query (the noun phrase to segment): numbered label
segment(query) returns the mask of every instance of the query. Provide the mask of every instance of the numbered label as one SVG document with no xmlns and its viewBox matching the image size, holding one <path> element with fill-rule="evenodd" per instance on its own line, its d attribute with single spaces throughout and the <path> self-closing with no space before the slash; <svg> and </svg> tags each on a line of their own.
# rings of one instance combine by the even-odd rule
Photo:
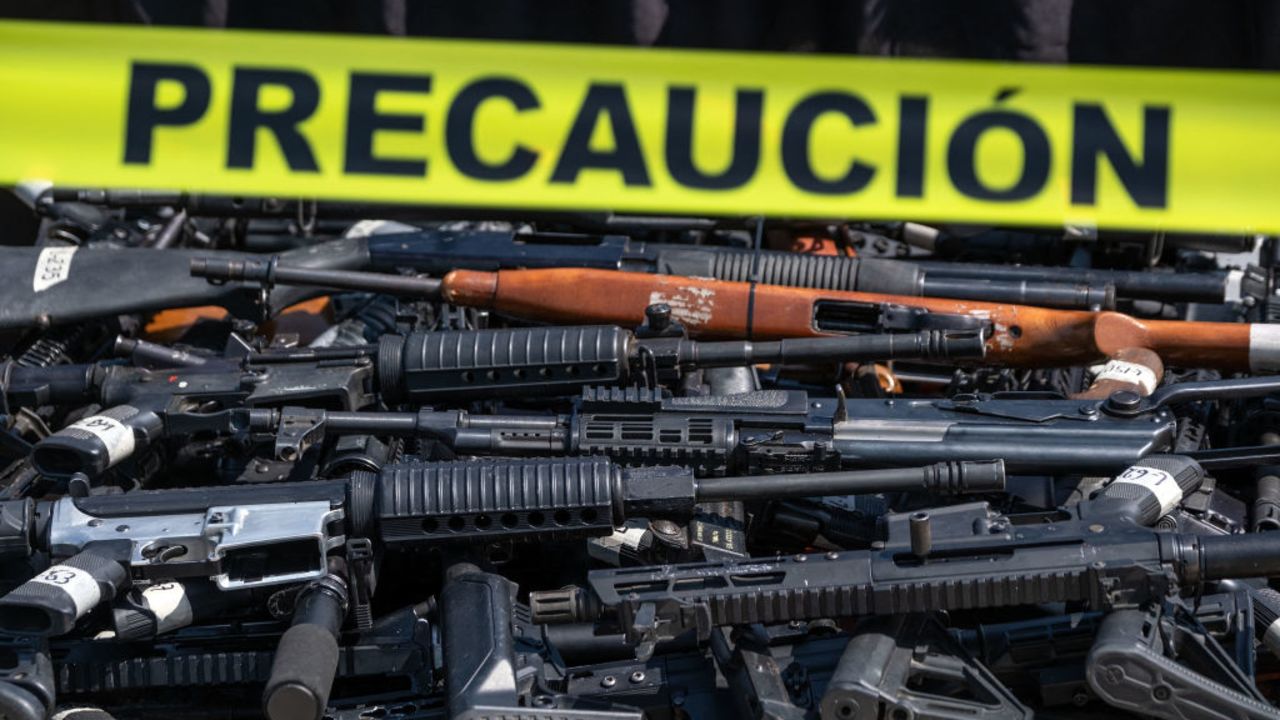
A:
<svg viewBox="0 0 1280 720">
<path fill-rule="evenodd" d="M 1141 364 L 1118 360 L 1110 360 L 1096 372 L 1095 380 L 1111 380 L 1140 386 L 1144 391 L 1145 396 L 1151 394 L 1157 388 L 1159 380 L 1151 369 Z"/>
<path fill-rule="evenodd" d="M 193 620 L 193 613 L 185 587 L 180 583 L 167 583 L 151 586 L 142 592 L 142 601 L 156 618 L 156 632 L 160 634 L 188 626 Z"/>
<path fill-rule="evenodd" d="M 69 276 L 72 260 L 77 248 L 73 247 L 51 247 L 42 249 L 37 259 L 33 279 L 33 290 L 38 293 L 45 290 L 66 280 Z"/>
<path fill-rule="evenodd" d="M 1161 506 L 1161 515 L 1166 514 L 1172 511 L 1182 499 L 1183 493 L 1176 480 L 1170 473 L 1160 469 L 1142 466 L 1134 466 L 1127 469 L 1114 480 L 1113 484 L 1130 484 L 1142 486 L 1154 494 Z"/>
<path fill-rule="evenodd" d="M 36 576 L 30 581 L 56 588 L 70 597 L 76 610 L 76 618 L 81 617 L 98 604 L 101 598 L 101 590 L 96 580 L 86 571 L 65 565 L 54 565 Z"/>
<path fill-rule="evenodd" d="M 135 448 L 135 437 L 132 429 L 113 418 L 103 415 L 95 415 L 73 423 L 67 429 L 79 429 L 96 437 L 105 445 L 108 455 L 109 465 L 114 465 L 132 454 Z"/>
</svg>

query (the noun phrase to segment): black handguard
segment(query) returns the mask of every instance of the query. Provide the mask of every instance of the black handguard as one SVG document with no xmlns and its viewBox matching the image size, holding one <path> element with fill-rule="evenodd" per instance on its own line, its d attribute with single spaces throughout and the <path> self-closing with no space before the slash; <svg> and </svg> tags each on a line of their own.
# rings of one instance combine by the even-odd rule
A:
<svg viewBox="0 0 1280 720">
<path fill-rule="evenodd" d="M 225 592 L 318 580 L 326 574 L 330 554 L 350 537 L 373 539 L 386 551 L 513 540 L 609 535 L 629 517 L 689 519 L 699 502 L 772 496 L 787 497 L 910 489 L 953 492 L 991 491 L 1003 488 L 1005 477 L 1001 462 L 950 463 L 927 467 L 742 478 L 698 478 L 685 467 L 625 468 L 601 458 L 494 459 L 447 462 L 410 462 L 388 465 L 378 473 L 359 472 L 344 480 L 131 492 L 43 502 L 11 502 L 0 505 L 0 557 L 25 557 L 36 551 L 79 554 L 37 576 L 1 599 L 0 631 L 42 636 L 63 634 L 102 601 L 109 600 L 133 578 L 162 582 L 178 578 L 205 577 Z"/>
<path fill-rule="evenodd" d="M 848 337 L 806 338 L 756 342 L 729 341 L 703 342 L 681 338 L 640 338 L 618 326 L 600 325 L 449 331 L 382 336 L 378 351 L 378 374 L 381 391 L 388 402 L 428 402 L 447 397 L 506 397 L 514 393 L 543 396 L 575 394 L 584 385 L 654 384 L 678 379 L 683 372 L 698 369 L 772 363 L 866 362 L 905 359 L 943 362 L 980 359 L 985 353 L 984 334 L 981 330 L 959 331 L 928 330 L 914 333 L 890 333 Z"/>
<path fill-rule="evenodd" d="M 616 618 L 643 657 L 657 642 L 693 630 L 702 638 L 715 626 L 825 618 L 1006 607 L 1057 602 L 1081 602 L 1096 610 L 1135 606 L 1211 580 L 1280 575 L 1280 538 L 1272 534 L 1208 536 L 1155 532 L 1121 519 L 1016 525 L 981 502 L 886 516 L 888 536 L 883 549 L 806 555 L 730 563 L 711 563 L 590 572 L 587 589 L 532 592 L 530 600 L 536 622 L 586 621 L 607 614 Z"/>
</svg>

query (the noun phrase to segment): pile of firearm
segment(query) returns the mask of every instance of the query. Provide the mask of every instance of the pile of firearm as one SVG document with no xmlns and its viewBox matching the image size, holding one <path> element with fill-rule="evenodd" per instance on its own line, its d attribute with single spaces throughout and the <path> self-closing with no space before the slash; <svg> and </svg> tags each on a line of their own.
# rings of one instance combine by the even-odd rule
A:
<svg viewBox="0 0 1280 720">
<path fill-rule="evenodd" d="M 940 720 L 1048 717 L 1280 718 L 1280 429 L 1280 241 L 1271 238 L 744 219 L 526 214 L 42 187 L 24 195 L 40 222 L 37 237 L 3 237 L 0 265 L 0 718 L 160 718 L 600 720 L 762 718 Z"/>
</svg>

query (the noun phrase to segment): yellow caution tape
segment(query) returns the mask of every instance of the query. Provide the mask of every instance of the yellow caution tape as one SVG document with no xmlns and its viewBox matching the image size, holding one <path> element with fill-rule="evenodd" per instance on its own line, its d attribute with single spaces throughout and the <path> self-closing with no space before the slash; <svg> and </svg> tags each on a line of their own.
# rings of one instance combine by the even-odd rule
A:
<svg viewBox="0 0 1280 720">
<path fill-rule="evenodd" d="M 1215 231 L 1280 232 L 1280 77 L 1274 74 L 1149 70 L 712 52 L 0 22 L 0 183 L 40 179 L 64 186 L 178 189 L 196 192 L 523 208 L 795 217 L 935 220 Z"/>
</svg>

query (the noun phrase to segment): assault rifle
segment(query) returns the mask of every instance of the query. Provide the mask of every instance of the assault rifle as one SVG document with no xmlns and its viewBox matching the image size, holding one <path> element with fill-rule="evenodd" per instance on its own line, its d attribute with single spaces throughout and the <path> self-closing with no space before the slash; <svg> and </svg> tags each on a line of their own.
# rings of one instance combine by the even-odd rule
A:
<svg viewBox="0 0 1280 720">
<path fill-rule="evenodd" d="M 284 268 L 270 262 L 221 262 L 210 259 L 192 261 L 192 274 L 212 279 L 258 281 L 268 287 L 278 284 L 302 284 L 444 299 L 457 305 L 489 309 L 518 318 L 542 322 L 619 322 L 639 315 L 652 303 L 665 303 L 693 336 L 762 338 L 803 337 L 929 327 L 965 328 L 975 322 L 992 324 L 985 362 L 998 366 L 1051 367 L 1094 363 L 1135 347 L 1153 351 L 1168 365 L 1229 371 L 1273 371 L 1280 368 L 1280 327 L 1264 324 L 1153 320 L 1143 320 L 1120 313 L 1054 309 L 971 301 L 776 286 L 753 283 L 587 269 L 500 270 L 496 272 L 457 270 L 440 279 L 365 273 Z M 583 298 L 598 298 L 600 302 L 583 302 Z"/>
<path fill-rule="evenodd" d="M 436 332 L 384 337 L 378 347 L 249 353 L 239 360 L 207 360 L 133 340 L 123 345 L 136 356 L 142 350 L 148 359 L 186 365 L 157 371 L 133 367 L 101 364 L 30 368 L 8 365 L 0 376 L 11 406 L 98 402 L 109 409 L 73 424 L 36 443 L 32 460 L 42 473 L 53 478 L 82 473 L 93 478 L 163 437 L 188 436 L 199 432 L 226 435 L 275 429 L 285 418 L 251 409 L 304 403 L 350 411 L 372 404 L 375 384 L 385 402 L 426 402 L 450 398 L 472 399 L 516 394 L 565 394 L 580 389 L 583 383 L 656 385 L 671 382 L 697 369 L 760 363 L 878 360 L 898 358 L 946 359 L 982 356 L 982 333 L 929 331 L 878 336 L 784 340 L 773 342 L 697 342 L 678 336 L 641 338 L 615 325 Z M 371 435 L 380 432 L 387 417 L 361 414 L 346 419 L 348 429 L 363 422 Z M 285 443 L 298 426 L 281 427 Z M 389 422 L 390 427 L 404 429 L 403 422 Z M 336 414 L 330 426 L 342 426 Z"/>
<path fill-rule="evenodd" d="M 78 620 L 136 580 L 159 581 L 194 577 L 209 578 L 223 591 L 320 580 L 332 574 L 329 555 L 359 539 L 374 539 L 378 549 L 389 551 L 465 543 L 608 535 L 630 516 L 688 518 L 697 503 L 761 496 L 787 497 L 874 492 L 907 488 L 946 492 L 1001 491 L 1005 482 L 1001 462 L 951 463 L 916 468 L 781 475 L 759 478 L 696 478 L 689 469 L 677 467 L 624 468 L 599 458 L 494 461 L 389 464 L 379 473 L 354 473 L 350 479 L 250 486 L 144 491 L 35 502 L 29 500 L 0 503 L 0 558 L 25 557 L 40 551 L 64 559 L 0 599 L 0 632 L 52 636 L 68 632 Z M 359 573 L 347 572 L 348 583 L 359 583 Z"/>
<path fill-rule="evenodd" d="M 671 397 L 655 390 L 586 387 L 568 415 L 479 414 L 460 410 L 421 410 L 417 412 L 346 412 L 294 407 L 248 411 L 233 426 L 274 437 L 276 459 L 293 461 L 331 436 L 364 435 L 414 437 L 435 442 L 459 454 L 603 455 L 629 465 L 680 464 L 694 468 L 699 475 L 793 473 L 831 470 L 844 466 L 900 466 L 928 462 L 1003 459 L 1012 473 L 1112 473 L 1154 453 L 1172 452 L 1177 436 L 1176 405 L 1195 401 L 1263 396 L 1280 390 L 1280 378 L 1260 377 L 1169 385 L 1147 398 L 1122 391 L 1105 400 L 1065 399 L 1040 393 L 969 394 L 946 399 L 854 399 L 810 398 L 804 391 L 766 390 L 723 396 Z M 1220 468 L 1261 462 L 1278 455 L 1276 447 L 1245 447 L 1193 452 L 1207 467 Z"/>
<path fill-rule="evenodd" d="M 983 502 L 884 516 L 885 538 L 870 550 L 834 552 L 727 563 L 708 563 L 590 572 L 587 588 L 533 592 L 530 600 L 536 622 L 571 622 L 611 617 L 645 657 L 657 642 L 691 632 L 704 641 L 715 626 L 841 617 L 993 608 L 1056 602 L 1080 603 L 1098 611 L 1141 606 L 1210 580 L 1280 575 L 1280 538 L 1260 534 L 1208 536 L 1155 532 L 1144 526 L 1174 505 L 1204 476 L 1200 468 L 1184 458 L 1158 464 L 1144 460 L 1142 472 L 1121 474 L 1095 501 L 1081 504 L 1061 518 L 1003 516 Z"/>
</svg>

